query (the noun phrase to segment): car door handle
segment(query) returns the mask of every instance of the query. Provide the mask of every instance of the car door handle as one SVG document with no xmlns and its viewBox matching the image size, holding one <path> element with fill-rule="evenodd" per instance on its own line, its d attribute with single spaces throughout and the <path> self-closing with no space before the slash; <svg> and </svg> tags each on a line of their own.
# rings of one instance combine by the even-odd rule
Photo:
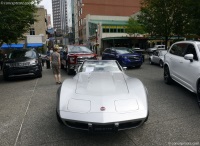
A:
<svg viewBox="0 0 200 146">
<path fill-rule="evenodd" d="M 183 63 L 181 60 L 180 63 Z"/>
</svg>

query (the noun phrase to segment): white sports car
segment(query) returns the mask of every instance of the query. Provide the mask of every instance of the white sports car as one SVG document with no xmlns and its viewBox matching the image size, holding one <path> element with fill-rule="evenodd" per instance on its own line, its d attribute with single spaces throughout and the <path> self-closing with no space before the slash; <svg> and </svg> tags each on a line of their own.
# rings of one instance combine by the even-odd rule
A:
<svg viewBox="0 0 200 146">
<path fill-rule="evenodd" d="M 57 118 L 59 122 L 68 126 L 69 127 L 78 129 L 87 130 L 93 132 L 114 132 L 118 131 L 137 127 L 141 125 L 148 120 L 148 104 L 147 99 L 148 93 L 146 88 L 140 80 L 136 78 L 132 78 L 128 76 L 124 73 L 123 69 L 117 61 L 111 60 L 87 60 L 79 67 L 76 75 L 72 78 L 66 79 L 58 90 L 57 95 L 57 106 L 56 110 Z"/>
</svg>

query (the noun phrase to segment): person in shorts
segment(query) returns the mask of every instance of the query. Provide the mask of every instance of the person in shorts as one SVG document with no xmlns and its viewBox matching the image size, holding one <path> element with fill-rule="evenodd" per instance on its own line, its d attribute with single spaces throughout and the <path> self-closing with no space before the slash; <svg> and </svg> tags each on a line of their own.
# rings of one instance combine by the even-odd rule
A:
<svg viewBox="0 0 200 146">
<path fill-rule="evenodd" d="M 61 64 L 60 59 L 60 55 L 59 51 L 57 47 L 55 47 L 53 51 L 53 53 L 51 53 L 50 58 L 50 60 L 54 76 L 56 83 L 57 84 L 61 84 L 61 77 L 60 68 Z"/>
</svg>

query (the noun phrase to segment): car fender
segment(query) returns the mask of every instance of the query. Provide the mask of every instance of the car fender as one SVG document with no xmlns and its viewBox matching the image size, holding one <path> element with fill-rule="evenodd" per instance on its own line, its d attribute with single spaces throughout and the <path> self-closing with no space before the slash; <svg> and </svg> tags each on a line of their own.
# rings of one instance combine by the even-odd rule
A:
<svg viewBox="0 0 200 146">
<path fill-rule="evenodd" d="M 126 81 L 129 89 L 130 94 L 132 94 L 132 97 L 137 98 L 138 103 L 140 108 L 146 110 L 148 109 L 148 91 L 146 87 L 144 85 L 139 79 L 135 78 L 131 78 L 127 77 Z"/>
</svg>

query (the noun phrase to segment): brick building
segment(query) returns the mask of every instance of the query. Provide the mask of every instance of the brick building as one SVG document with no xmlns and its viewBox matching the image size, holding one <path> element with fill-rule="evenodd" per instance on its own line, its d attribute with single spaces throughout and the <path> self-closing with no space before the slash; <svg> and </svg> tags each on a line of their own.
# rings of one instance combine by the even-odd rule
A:
<svg viewBox="0 0 200 146">
<path fill-rule="evenodd" d="M 100 1 L 94 0 L 75 0 L 74 3 L 75 15 L 74 13 L 75 19 L 75 39 L 76 43 L 82 43 L 83 41 L 84 25 L 86 17 L 86 15 L 90 14 L 91 15 L 113 16 L 130 16 L 140 10 L 140 0 L 98 0 Z"/>
</svg>

